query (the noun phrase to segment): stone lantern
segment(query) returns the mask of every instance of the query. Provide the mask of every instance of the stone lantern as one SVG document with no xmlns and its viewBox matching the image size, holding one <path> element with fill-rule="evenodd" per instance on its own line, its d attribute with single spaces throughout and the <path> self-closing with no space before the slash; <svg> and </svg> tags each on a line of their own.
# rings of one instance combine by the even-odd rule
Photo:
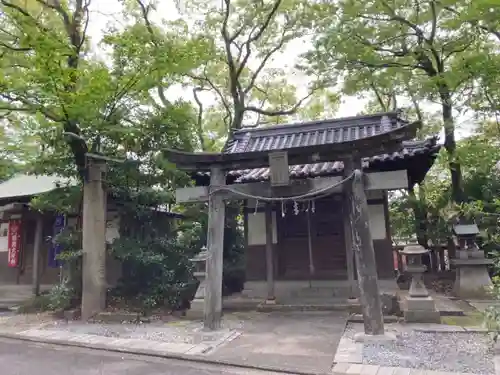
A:
<svg viewBox="0 0 500 375">
<path fill-rule="evenodd" d="M 199 319 L 203 318 L 204 314 L 204 310 L 206 290 L 206 281 L 207 277 L 206 264 L 209 256 L 207 249 L 204 245 L 200 252 L 194 257 L 190 261 L 194 263 L 195 270 L 194 268 L 193 276 L 199 281 L 199 285 L 195 294 L 194 298 L 191 302 L 190 308 L 187 313 L 187 316 L 193 319 Z"/>
<path fill-rule="evenodd" d="M 453 227 L 453 232 L 457 245 L 456 258 L 450 261 L 456 268 L 456 277 L 454 287 L 454 294 L 461 298 L 487 298 L 492 284 L 488 271 L 488 266 L 494 262 L 490 259 L 486 259 L 484 252 L 477 244 L 477 237 L 479 230 L 476 224 L 458 224 Z"/>
<path fill-rule="evenodd" d="M 422 256 L 430 252 L 419 244 L 405 246 L 401 253 L 407 257 L 407 272 L 411 274 L 411 282 L 404 312 L 405 321 L 410 322 L 440 323 L 440 315 L 436 308 L 435 301 L 429 294 L 425 286 L 423 279 L 423 274 L 426 270 L 426 266 L 422 264 Z"/>
</svg>

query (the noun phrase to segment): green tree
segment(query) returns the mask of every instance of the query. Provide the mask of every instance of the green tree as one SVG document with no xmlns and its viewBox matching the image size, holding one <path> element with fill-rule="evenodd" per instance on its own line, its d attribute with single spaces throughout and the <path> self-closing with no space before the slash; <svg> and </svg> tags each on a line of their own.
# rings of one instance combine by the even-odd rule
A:
<svg viewBox="0 0 500 375">
<path fill-rule="evenodd" d="M 446 4 L 440 1 L 378 0 L 363 2 L 344 0 L 326 7 L 328 15 L 323 16 L 318 26 L 319 32 L 315 40 L 315 47 L 308 56 L 313 69 L 322 75 L 324 80 L 336 82 L 347 77 L 348 84 L 360 80 L 366 81 L 356 91 L 364 91 L 369 89 L 370 77 L 375 73 L 382 76 L 386 86 L 390 84 L 389 77 L 396 77 L 396 86 L 401 86 L 401 82 L 412 89 L 411 92 L 417 99 L 424 98 L 437 102 L 441 107 L 442 120 L 445 134 L 444 144 L 448 155 L 448 164 L 452 181 L 453 197 L 455 201 L 463 201 L 461 164 L 456 155 L 455 122 L 454 113 L 462 104 L 463 90 L 472 79 L 471 72 L 467 71 L 460 62 L 461 54 L 467 50 L 472 50 L 484 44 L 485 37 L 477 32 L 476 28 L 469 24 L 456 22 L 456 15 L 447 9 Z"/>
<path fill-rule="evenodd" d="M 124 155 L 128 152 L 140 153 L 147 149 L 151 152 L 167 144 L 189 149 L 191 145 L 192 107 L 188 104 L 178 101 L 167 108 L 155 106 L 154 100 L 149 93 L 157 84 L 156 79 L 159 74 L 165 77 L 168 69 L 175 75 L 177 65 L 182 65 L 183 45 L 172 43 L 164 46 L 163 55 L 153 54 L 147 44 L 131 46 L 129 34 L 109 30 L 102 42 L 104 46 L 112 50 L 110 63 L 103 61 L 91 53 L 90 42 L 86 32 L 90 19 L 88 0 L 61 1 L 18 1 L 1 0 L 0 5 L 1 17 L 0 39 L 1 67 L 4 74 L 0 78 L 0 110 L 9 114 L 9 121 L 22 129 L 28 129 L 38 141 L 38 163 L 44 171 L 55 171 L 66 174 L 78 173 L 82 179 L 85 173 L 85 153 L 90 152 L 99 152 L 115 156 Z M 169 59 L 164 57 L 168 51 Z"/>
<path fill-rule="evenodd" d="M 224 138 L 233 129 L 267 123 L 283 122 L 285 116 L 296 114 L 300 107 L 311 105 L 297 116 L 301 117 L 316 116 L 321 105 L 309 100 L 318 87 L 311 86 L 302 94 L 297 91 L 298 83 L 294 83 L 289 77 L 304 75 L 301 71 L 296 69 L 292 61 L 284 61 L 294 55 L 292 49 L 309 35 L 315 16 L 315 6 L 304 0 L 259 2 L 252 2 L 236 0 L 212 1 L 191 0 L 183 3 L 183 14 L 198 14 L 201 20 L 189 29 L 190 37 L 197 39 L 203 36 L 209 42 L 206 58 L 202 65 L 188 74 L 189 84 L 194 86 L 194 95 L 200 110 L 200 118 L 206 131 Z M 199 98 L 200 92 L 209 92 L 216 102 L 208 108 L 203 107 Z M 335 98 L 329 94 L 323 105 Z M 333 106 L 327 104 L 327 110 Z"/>
</svg>

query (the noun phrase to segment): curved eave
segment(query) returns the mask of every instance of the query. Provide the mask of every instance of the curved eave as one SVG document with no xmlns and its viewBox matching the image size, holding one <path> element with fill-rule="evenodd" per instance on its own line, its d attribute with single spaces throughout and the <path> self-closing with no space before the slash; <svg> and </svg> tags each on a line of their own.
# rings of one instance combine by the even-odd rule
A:
<svg viewBox="0 0 500 375">
<path fill-rule="evenodd" d="M 402 141 L 414 138 L 421 125 L 421 122 L 414 122 L 390 131 L 383 132 L 376 135 L 344 142 L 285 148 L 278 151 L 287 151 L 289 165 L 306 164 L 349 159 L 353 157 L 360 158 L 371 157 L 382 154 L 397 152 L 402 149 Z M 266 150 L 262 151 L 226 154 L 222 153 L 192 153 L 175 150 L 167 149 L 163 151 L 164 157 L 179 168 L 185 170 L 208 171 L 211 167 L 216 166 L 228 170 L 259 168 L 269 166 L 268 154 L 273 151 Z"/>
</svg>

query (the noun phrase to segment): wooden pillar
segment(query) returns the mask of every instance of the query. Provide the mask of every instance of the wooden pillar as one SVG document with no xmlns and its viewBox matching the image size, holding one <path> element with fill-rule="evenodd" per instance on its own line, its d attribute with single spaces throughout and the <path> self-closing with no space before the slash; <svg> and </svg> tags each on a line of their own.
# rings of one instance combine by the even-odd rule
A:
<svg viewBox="0 0 500 375">
<path fill-rule="evenodd" d="M 207 239 L 207 247 L 209 256 L 207 262 L 207 282 L 204 312 L 204 329 L 215 330 L 219 329 L 221 325 L 222 305 L 222 287 L 223 265 L 223 250 L 225 219 L 225 205 L 221 194 L 210 194 L 209 199 L 208 228 Z M 225 174 L 219 167 L 212 167 L 210 174 L 210 178 L 211 192 L 213 187 L 225 185 Z"/>
<path fill-rule="evenodd" d="M 355 298 L 356 294 L 356 290 L 354 272 L 355 274 L 354 263 L 354 255 L 352 239 L 352 229 L 350 217 L 350 207 L 352 196 L 352 189 L 348 184 L 344 189 L 344 198 L 343 217 L 346 260 L 347 276 L 349 287 L 349 298 Z M 344 161 L 344 177 L 347 177 L 353 173 L 353 166 L 351 161 Z"/>
<path fill-rule="evenodd" d="M 34 238 L 32 268 L 32 281 L 33 293 L 36 297 L 40 294 L 40 282 L 39 277 L 40 273 L 39 269 L 40 257 L 40 253 L 43 241 L 43 217 L 41 214 L 37 214 L 36 225 Z"/>
<path fill-rule="evenodd" d="M 275 299 L 274 267 L 273 236 L 273 210 L 272 203 L 268 202 L 265 207 L 265 216 L 266 238 L 266 270 L 267 292 L 267 301 L 274 301 Z"/>
<path fill-rule="evenodd" d="M 308 250 L 309 270 L 309 287 L 312 288 L 312 285 L 315 274 L 315 269 L 313 253 L 312 234 L 313 233 L 311 215 L 310 211 L 309 210 L 304 214 L 306 215 L 307 227 Z"/>
<path fill-rule="evenodd" d="M 365 334 L 374 335 L 384 335 L 384 324 L 377 275 L 375 255 L 372 238 L 369 225 L 369 213 L 363 177 L 363 172 L 359 169 L 355 169 L 352 184 L 352 196 L 350 200 L 350 219 L 352 227 L 352 239 L 353 247 L 356 259 L 358 281 L 360 292 L 360 300 L 363 314 Z"/>
<path fill-rule="evenodd" d="M 106 199 L 104 190 L 102 184 L 102 176 L 106 169 L 106 164 L 102 161 L 88 158 L 87 174 L 83 189 L 83 218 L 82 239 L 83 251 L 82 278 L 82 311 L 81 315 L 83 320 L 87 320 L 104 309 L 106 300 L 106 277 L 105 273 L 106 251 L 106 240 L 105 236 L 106 226 L 106 209 L 105 205 Z"/>
</svg>

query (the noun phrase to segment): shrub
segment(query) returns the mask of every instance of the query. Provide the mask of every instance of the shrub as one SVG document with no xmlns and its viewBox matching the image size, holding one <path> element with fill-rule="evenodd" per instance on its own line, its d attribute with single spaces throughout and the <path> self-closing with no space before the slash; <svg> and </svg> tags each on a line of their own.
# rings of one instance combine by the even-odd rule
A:
<svg viewBox="0 0 500 375">
<path fill-rule="evenodd" d="M 143 239 L 124 237 L 114 241 L 111 248 L 113 255 L 122 262 L 123 273 L 116 291 L 121 296 L 137 299 L 147 309 L 165 305 L 175 308 L 181 305 L 185 299 L 191 298 L 190 294 L 196 281 L 192 278 L 192 266 L 189 257 L 175 239 L 169 239 L 165 237 L 152 237 Z"/>
<path fill-rule="evenodd" d="M 74 290 L 69 286 L 67 282 L 54 286 L 49 292 L 48 297 L 49 302 L 48 309 L 56 311 L 61 310 L 65 310 L 71 307 L 72 301 L 75 295 Z"/>
</svg>

